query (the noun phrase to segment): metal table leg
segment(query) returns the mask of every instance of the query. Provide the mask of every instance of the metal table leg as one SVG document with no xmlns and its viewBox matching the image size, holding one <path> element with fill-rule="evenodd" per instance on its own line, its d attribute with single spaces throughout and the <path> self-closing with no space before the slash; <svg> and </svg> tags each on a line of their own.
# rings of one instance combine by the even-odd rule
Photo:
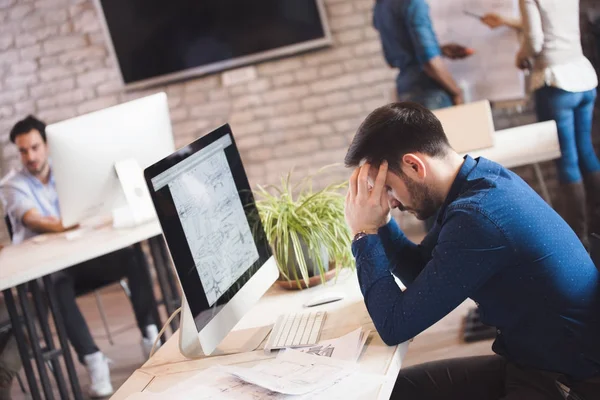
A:
<svg viewBox="0 0 600 400">
<path fill-rule="evenodd" d="M 11 289 L 7 289 L 3 291 L 4 297 L 11 322 L 13 332 L 18 346 L 19 352 L 28 383 L 32 398 L 35 400 L 41 400 L 42 398 L 31 363 L 28 348 L 28 341 L 22 328 L 21 322 Z"/>
<path fill-rule="evenodd" d="M 47 306 L 44 304 L 42 292 L 37 281 L 33 280 L 30 284 L 30 288 L 43 335 L 46 347 L 57 384 L 61 399 L 65 399 L 69 398 L 69 394 L 66 383 L 64 379 L 63 370 L 58 358 L 62 355 L 62 349 L 56 349 L 52 335 L 48 325 Z"/>
<path fill-rule="evenodd" d="M 156 323 L 159 330 L 162 328 L 162 324 L 160 316 L 158 309 L 158 304 L 155 297 L 153 288 L 153 284 L 150 272 L 148 268 L 143 268 L 147 286 L 148 284 L 150 288 L 153 314 Z M 134 248 L 139 265 L 148 266 L 144 259 L 145 255 L 144 254 L 140 243 L 134 244 Z M 163 343 L 167 342 L 166 341 L 166 337 L 164 334 L 161 338 Z"/>
<path fill-rule="evenodd" d="M 32 350 L 34 359 L 37 366 L 39 376 L 46 399 L 53 400 L 54 398 L 53 390 L 49 379 L 48 372 L 45 365 L 43 352 L 40 346 L 39 340 L 35 325 L 35 317 L 31 309 L 27 296 L 26 284 L 22 284 L 17 287 L 17 290 L 27 332 L 30 339 L 30 346 Z"/>
<path fill-rule="evenodd" d="M 176 292 L 173 292 L 173 286 L 171 283 L 169 277 L 172 281 L 172 276 L 170 273 L 169 268 L 164 256 L 163 249 L 162 237 L 159 236 L 149 239 L 149 243 L 154 263 L 161 292 L 167 313 L 170 316 L 176 310 L 175 304 L 177 301 L 175 297 Z M 173 333 L 177 330 L 177 323 L 175 319 L 171 321 L 170 326 Z"/>
<path fill-rule="evenodd" d="M 542 172 L 539 163 L 534 163 L 533 166 L 536 177 L 540 186 L 541 192 L 542 192 L 542 196 L 548 204 L 552 207 L 552 201 Z"/>
<path fill-rule="evenodd" d="M 179 305 L 181 300 L 179 293 L 179 286 L 176 281 L 171 266 L 171 260 L 167 250 L 166 243 L 163 237 L 159 236 L 157 239 L 158 245 L 162 255 L 162 264 L 168 280 L 171 293 L 171 301 L 177 303 L 175 307 L 172 303 L 173 308 L 173 312 Z"/>
<path fill-rule="evenodd" d="M 43 277 L 43 281 L 46 291 L 51 312 L 53 316 L 58 338 L 62 351 L 68 375 L 69 375 L 72 390 L 75 400 L 83 399 L 83 397 L 77 376 L 70 349 L 67 341 L 66 330 L 62 316 L 59 308 L 54 285 L 49 275 Z"/>
</svg>

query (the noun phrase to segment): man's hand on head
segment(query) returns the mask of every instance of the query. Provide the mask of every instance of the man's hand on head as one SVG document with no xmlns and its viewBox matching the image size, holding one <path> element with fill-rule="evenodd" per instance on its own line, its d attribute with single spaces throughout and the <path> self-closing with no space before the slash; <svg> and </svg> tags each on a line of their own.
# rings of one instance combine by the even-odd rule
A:
<svg viewBox="0 0 600 400">
<path fill-rule="evenodd" d="M 390 209 L 385 188 L 386 177 L 388 169 L 387 162 L 384 161 L 380 166 L 373 186 L 370 188 L 368 178 L 371 165 L 367 163 L 355 169 L 349 181 L 349 189 L 346 197 L 345 208 L 345 215 L 347 223 L 353 235 L 362 232 L 370 234 L 376 234 L 379 228 L 387 223 Z"/>
</svg>

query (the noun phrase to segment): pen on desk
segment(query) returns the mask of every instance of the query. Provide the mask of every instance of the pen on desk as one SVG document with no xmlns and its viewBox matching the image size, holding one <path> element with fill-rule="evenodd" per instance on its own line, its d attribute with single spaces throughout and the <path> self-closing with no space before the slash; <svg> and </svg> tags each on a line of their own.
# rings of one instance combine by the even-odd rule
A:
<svg viewBox="0 0 600 400">
<path fill-rule="evenodd" d="M 577 394 L 573 393 L 569 387 L 558 381 L 554 381 L 558 389 L 565 400 L 582 400 Z"/>
<path fill-rule="evenodd" d="M 483 18 L 483 15 L 480 15 L 476 13 L 472 12 L 468 10 L 463 10 L 463 13 L 469 16 L 476 18 L 480 20 Z"/>
</svg>

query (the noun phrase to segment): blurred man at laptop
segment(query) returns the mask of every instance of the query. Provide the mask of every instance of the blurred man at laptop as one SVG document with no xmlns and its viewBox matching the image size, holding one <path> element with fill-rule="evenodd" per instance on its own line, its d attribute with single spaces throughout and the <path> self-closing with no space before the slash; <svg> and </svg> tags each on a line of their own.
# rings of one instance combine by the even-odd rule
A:
<svg viewBox="0 0 600 400">
<path fill-rule="evenodd" d="M 87 324 L 76 302 L 76 288 L 96 287 L 127 277 L 131 291 L 131 301 L 138 324 L 143 336 L 141 345 L 147 357 L 154 341 L 158 335 L 157 328 L 152 316 L 152 290 L 145 282 L 143 269 L 148 266 L 140 262 L 133 248 L 127 248 L 77 265 L 50 275 L 55 284 L 59 303 L 64 319 L 68 336 L 80 360 L 87 368 L 91 382 L 89 393 L 91 397 L 105 397 L 113 393 L 107 358 L 98 349 Z M 58 199 L 47 150 L 45 124 L 31 115 L 15 124 L 10 133 L 10 140 L 18 147 L 23 168 L 0 188 L 0 194 L 4 201 L 13 232 L 12 242 L 16 244 L 40 234 L 62 232 L 66 230 L 60 219 Z"/>
</svg>

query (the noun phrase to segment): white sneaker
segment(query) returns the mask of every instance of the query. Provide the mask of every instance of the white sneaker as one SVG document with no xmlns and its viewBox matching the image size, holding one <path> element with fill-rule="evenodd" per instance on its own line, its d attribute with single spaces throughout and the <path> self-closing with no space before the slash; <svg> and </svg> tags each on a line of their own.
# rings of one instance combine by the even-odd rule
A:
<svg viewBox="0 0 600 400">
<path fill-rule="evenodd" d="M 146 332 L 146 336 L 142 338 L 141 347 L 142 345 L 143 354 L 147 360 L 150 356 L 151 350 L 158 336 L 158 329 L 156 325 L 152 324 L 147 326 L 145 330 Z M 160 348 L 162 343 L 159 339 L 156 349 Z"/>
<path fill-rule="evenodd" d="M 92 398 L 101 398 L 109 396 L 114 393 L 110 378 L 110 372 L 107 360 L 103 353 L 99 352 L 84 356 L 84 361 L 90 377 L 91 384 L 89 390 L 89 396 Z"/>
</svg>

